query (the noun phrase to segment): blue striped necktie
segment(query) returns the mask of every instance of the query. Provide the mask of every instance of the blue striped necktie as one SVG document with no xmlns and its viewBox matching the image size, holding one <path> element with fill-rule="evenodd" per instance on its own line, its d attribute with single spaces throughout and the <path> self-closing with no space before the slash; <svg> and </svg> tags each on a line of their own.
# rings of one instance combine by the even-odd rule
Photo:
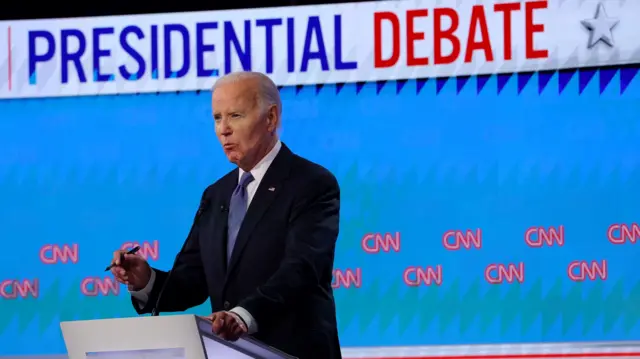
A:
<svg viewBox="0 0 640 359">
<path fill-rule="evenodd" d="M 244 172 L 239 183 L 233 193 L 230 201 L 228 221 L 228 231 L 227 254 L 227 264 L 230 260 L 239 230 L 246 213 L 248 205 L 248 197 L 246 188 L 254 179 L 253 175 L 249 172 Z"/>
</svg>

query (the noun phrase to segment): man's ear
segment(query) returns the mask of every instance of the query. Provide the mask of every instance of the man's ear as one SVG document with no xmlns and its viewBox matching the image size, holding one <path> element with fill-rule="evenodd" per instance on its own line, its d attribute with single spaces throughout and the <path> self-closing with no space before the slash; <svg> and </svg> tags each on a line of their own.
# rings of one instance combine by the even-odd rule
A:
<svg viewBox="0 0 640 359">
<path fill-rule="evenodd" d="M 267 123 L 269 131 L 273 132 L 274 131 L 279 127 L 279 123 L 280 119 L 278 115 L 277 106 L 275 105 L 270 105 L 267 111 Z"/>
</svg>

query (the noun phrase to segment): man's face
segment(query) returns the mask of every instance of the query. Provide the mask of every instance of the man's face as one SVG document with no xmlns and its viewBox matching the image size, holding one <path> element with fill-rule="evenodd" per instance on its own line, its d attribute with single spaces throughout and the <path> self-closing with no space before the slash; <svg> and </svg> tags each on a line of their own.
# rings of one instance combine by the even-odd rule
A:
<svg viewBox="0 0 640 359">
<path fill-rule="evenodd" d="M 217 87 L 212 95 L 212 105 L 216 134 L 228 159 L 240 167 L 247 167 L 251 168 L 261 159 L 256 157 L 267 154 L 261 153 L 268 144 L 274 124 L 269 119 L 269 110 L 266 114 L 259 104 L 256 91 L 257 83 L 250 79 L 223 84 Z"/>
</svg>

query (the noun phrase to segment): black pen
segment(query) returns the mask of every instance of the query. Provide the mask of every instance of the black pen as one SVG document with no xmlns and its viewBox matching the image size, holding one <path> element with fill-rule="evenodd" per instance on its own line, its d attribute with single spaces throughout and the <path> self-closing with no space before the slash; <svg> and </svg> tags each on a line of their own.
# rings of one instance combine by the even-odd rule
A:
<svg viewBox="0 0 640 359">
<path fill-rule="evenodd" d="M 127 252 L 125 253 L 128 254 L 134 254 L 138 251 L 140 250 L 140 246 L 137 246 Z M 112 264 L 107 267 L 106 267 L 105 271 L 109 271 L 111 268 L 115 266 L 115 264 Z M 124 259 L 124 255 L 121 256 L 121 261 L 125 260 Z"/>
</svg>

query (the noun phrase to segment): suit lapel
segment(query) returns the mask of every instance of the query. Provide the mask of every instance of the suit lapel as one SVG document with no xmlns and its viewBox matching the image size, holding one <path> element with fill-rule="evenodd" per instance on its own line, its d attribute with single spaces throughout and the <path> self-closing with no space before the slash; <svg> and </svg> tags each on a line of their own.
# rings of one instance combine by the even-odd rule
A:
<svg viewBox="0 0 640 359">
<path fill-rule="evenodd" d="M 228 210 L 231 196 L 238 182 L 238 170 L 236 169 L 225 176 L 222 181 L 221 193 L 217 203 L 216 204 L 213 229 L 215 265 L 218 272 L 225 276 L 227 267 L 226 249 L 228 222 Z"/>
<path fill-rule="evenodd" d="M 282 189 L 281 183 L 288 177 L 290 168 L 290 162 L 293 156 L 292 152 L 282 143 L 282 147 L 262 179 L 253 198 L 241 225 L 231 257 L 230 263 L 227 269 L 227 275 L 232 272 L 234 267 L 240 259 L 242 252 L 249 240 L 251 232 L 259 222 L 278 194 Z"/>
</svg>

